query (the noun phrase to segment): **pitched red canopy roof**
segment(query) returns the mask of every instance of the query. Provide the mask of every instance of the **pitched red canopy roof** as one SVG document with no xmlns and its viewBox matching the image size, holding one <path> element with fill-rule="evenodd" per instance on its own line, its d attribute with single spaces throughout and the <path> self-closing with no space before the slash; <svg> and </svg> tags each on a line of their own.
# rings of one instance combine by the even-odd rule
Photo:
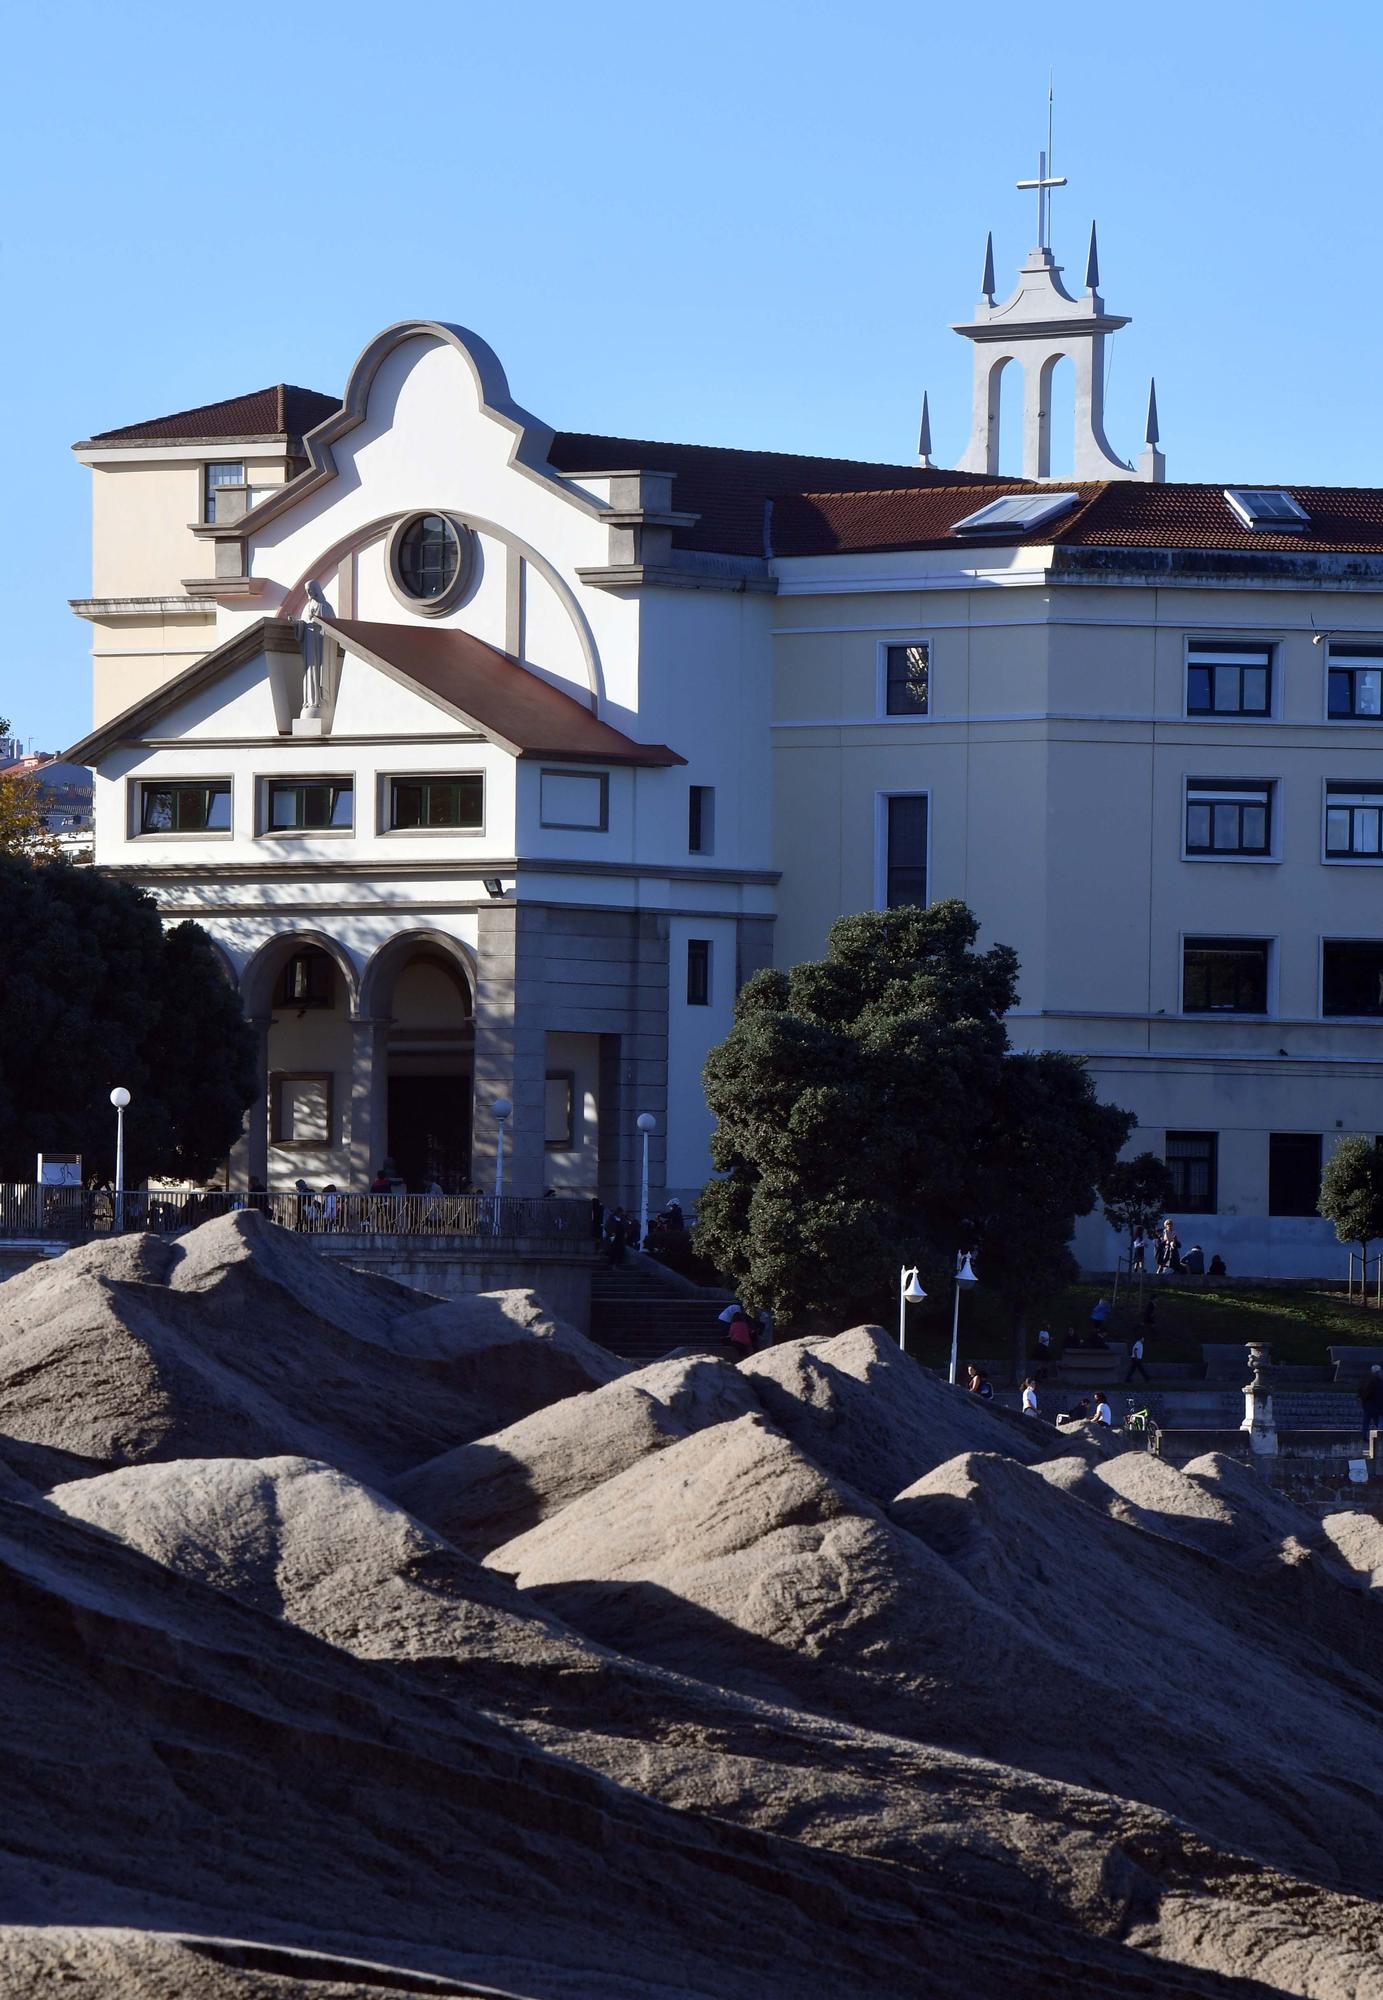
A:
<svg viewBox="0 0 1383 2000">
<path fill-rule="evenodd" d="M 593 715 L 585 706 L 495 648 L 461 630 L 339 619 L 322 621 L 352 652 L 448 705 L 456 713 L 519 758 L 547 757 L 578 761 L 651 766 L 679 765 L 687 761 L 665 745 L 641 744 Z"/>
<path fill-rule="evenodd" d="M 95 434 L 88 442 L 95 445 L 141 442 L 219 442 L 262 437 L 300 438 L 340 407 L 339 399 L 293 385 L 278 384 L 243 395 Z"/>
</svg>

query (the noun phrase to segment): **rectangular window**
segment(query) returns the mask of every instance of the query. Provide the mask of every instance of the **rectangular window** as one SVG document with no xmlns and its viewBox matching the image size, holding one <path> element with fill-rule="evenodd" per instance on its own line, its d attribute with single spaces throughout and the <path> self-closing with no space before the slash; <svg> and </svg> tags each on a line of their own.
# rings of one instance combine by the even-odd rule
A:
<svg viewBox="0 0 1383 2000">
<path fill-rule="evenodd" d="M 444 828 L 466 830 L 481 830 L 484 817 L 484 778 L 480 773 L 451 776 L 398 776 L 388 780 L 388 826 L 394 829 Z"/>
<path fill-rule="evenodd" d="M 1211 1214 L 1217 1209 L 1217 1132 L 1174 1132 L 1166 1133 L 1164 1155 L 1174 1188 L 1173 1208 L 1185 1214 Z"/>
<path fill-rule="evenodd" d="M 274 1077 L 272 1093 L 272 1143 L 280 1145 L 330 1145 L 332 1141 L 332 1078 L 330 1074 L 279 1074 Z"/>
<path fill-rule="evenodd" d="M 304 830 L 349 829 L 353 824 L 353 781 L 349 779 L 332 779 L 321 781 L 268 781 L 265 788 L 265 832 L 278 832 Z"/>
<path fill-rule="evenodd" d="M 912 905 L 925 906 L 927 899 L 927 862 L 928 800 L 925 794 L 898 794 L 885 798 L 885 830 L 884 905 L 889 908 Z"/>
<path fill-rule="evenodd" d="M 1188 715 L 1220 717 L 1254 716 L 1265 717 L 1271 713 L 1272 647 L 1234 642 L 1191 641 L 1187 650 L 1186 683 L 1186 711 Z"/>
<path fill-rule="evenodd" d="M 608 774 L 544 768 L 540 778 L 540 822 L 543 827 L 604 832 L 608 827 Z"/>
<path fill-rule="evenodd" d="M 225 485 L 245 485 L 245 468 L 243 462 L 212 462 L 204 467 L 203 518 L 206 523 L 216 523 L 216 488 Z"/>
<path fill-rule="evenodd" d="M 1383 719 L 1383 646 L 1376 643 L 1346 643 L 1330 641 L 1328 645 L 1328 714 L 1331 719 L 1354 719 L 1372 721 Z"/>
<path fill-rule="evenodd" d="M 545 1147 L 558 1150 L 569 1150 L 573 1147 L 574 1071 L 546 1072 L 545 1081 Z"/>
<path fill-rule="evenodd" d="M 1268 977 L 1271 940 L 1226 937 L 1185 938 L 1183 949 L 1183 1013 L 1265 1014 L 1268 1010 Z"/>
<path fill-rule="evenodd" d="M 208 781 L 164 781 L 141 784 L 140 833 L 226 832 L 231 829 L 231 787 L 229 779 Z"/>
<path fill-rule="evenodd" d="M 1322 1142 L 1319 1134 L 1273 1133 L 1269 1135 L 1269 1214 L 1273 1216 L 1312 1216 L 1318 1213 L 1317 1204 L 1320 1191 Z"/>
<path fill-rule="evenodd" d="M 692 1005 L 709 1005 L 711 994 L 711 944 L 709 940 L 689 939 L 687 946 L 687 1004 Z"/>
<path fill-rule="evenodd" d="M 885 713 L 889 715 L 927 715 L 929 706 L 929 646 L 925 641 L 885 646 Z"/>
<path fill-rule="evenodd" d="M 1383 785 L 1330 783 L 1327 787 L 1325 818 L 1325 849 L 1328 858 L 1347 857 L 1376 860 L 1383 856 Z"/>
<path fill-rule="evenodd" d="M 1322 1015 L 1375 1018 L 1383 1017 L 1383 941 L 1325 939 L 1322 950 Z"/>
<path fill-rule="evenodd" d="M 707 854 L 714 852 L 714 787 L 692 784 L 689 788 L 688 809 L 688 848 L 690 853 Z"/>
<path fill-rule="evenodd" d="M 1271 852 L 1271 814 L 1273 787 L 1271 783 L 1240 784 L 1229 780 L 1188 779 L 1186 789 L 1185 846 L 1187 855 L 1229 857 L 1244 855 L 1263 856 Z"/>
</svg>

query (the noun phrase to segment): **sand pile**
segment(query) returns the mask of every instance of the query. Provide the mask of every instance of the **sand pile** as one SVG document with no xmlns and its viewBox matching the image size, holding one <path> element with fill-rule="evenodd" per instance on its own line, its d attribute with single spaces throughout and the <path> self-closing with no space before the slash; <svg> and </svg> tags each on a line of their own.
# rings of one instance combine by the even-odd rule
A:
<svg viewBox="0 0 1383 2000">
<path fill-rule="evenodd" d="M 691 1433 L 759 1409 L 753 1387 L 736 1367 L 715 1358 L 690 1357 L 657 1362 L 588 1394 L 563 1399 L 499 1432 L 441 1455 L 401 1477 L 390 1489 L 397 1500 L 469 1553 L 482 1554 L 522 1533 L 619 1472 Z"/>
<path fill-rule="evenodd" d="M 168 1243 L 128 1238 L 0 1288 L 0 1427 L 25 1433 L 0 1477 L 0 1761 L 14 1798 L 0 1826 L 0 1996 L 52 1979 L 156 1999 L 496 1989 L 536 2000 L 778 1996 L 1299 1995 L 1308 2000 L 1383 2000 L 1376 1787 L 1383 1639 L 1368 1536 L 1266 1511 L 1242 1467 L 1207 1461 L 1190 1477 L 982 1407 L 918 1369 L 873 1328 L 773 1352 L 743 1370 L 692 1357 L 627 1374 L 520 1293 L 455 1307 L 324 1266 L 317 1251 L 251 1216 Z"/>
<path fill-rule="evenodd" d="M 452 1305 L 338 1266 L 250 1211 L 210 1222 L 173 1244 L 142 1237 L 70 1253 L 7 1282 L 0 1300 L 0 1430 L 22 1442 L 70 1453 L 99 1467 L 180 1457 L 301 1455 L 325 1459 L 376 1483 L 464 1439 L 484 1434 L 562 1395 L 612 1379 L 622 1366 L 573 1330 L 546 1318 L 528 1293 L 504 1293 Z"/>
</svg>

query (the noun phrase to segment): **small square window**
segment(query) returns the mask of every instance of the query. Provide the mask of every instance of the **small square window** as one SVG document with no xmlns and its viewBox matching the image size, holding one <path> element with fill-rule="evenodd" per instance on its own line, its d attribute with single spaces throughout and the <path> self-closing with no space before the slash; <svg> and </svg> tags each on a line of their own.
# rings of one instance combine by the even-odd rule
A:
<svg viewBox="0 0 1383 2000">
<path fill-rule="evenodd" d="M 687 945 L 687 1004 L 692 1005 L 709 1005 L 711 996 L 711 944 L 709 940 L 689 939 Z"/>
<path fill-rule="evenodd" d="M 1243 856 L 1264 857 L 1270 853 L 1273 784 L 1240 784 L 1230 780 L 1188 779 L 1186 787 L 1185 845 L 1186 856 L 1227 859 Z"/>
<path fill-rule="evenodd" d="M 1328 680 L 1328 714 L 1330 719 L 1375 721 L 1383 717 L 1383 649 L 1374 643 L 1362 644 L 1331 641 L 1329 645 Z"/>
<path fill-rule="evenodd" d="M 272 1143 L 285 1146 L 306 1145 L 329 1146 L 332 1142 L 332 1078 L 330 1074 L 297 1074 L 279 1073 L 274 1077 L 271 1095 L 272 1109 Z"/>
<path fill-rule="evenodd" d="M 885 713 L 889 715 L 927 715 L 929 708 L 929 646 L 925 641 L 885 646 Z"/>
<path fill-rule="evenodd" d="M 1186 659 L 1186 711 L 1188 716 L 1237 717 L 1266 717 L 1270 712 L 1272 647 L 1232 642 L 1192 641 L 1188 647 Z"/>
<path fill-rule="evenodd" d="M 319 948 L 313 947 L 291 956 L 281 971 L 275 991 L 275 1005 L 286 1008 L 332 1008 L 335 995 L 335 969 L 329 955 Z"/>
<path fill-rule="evenodd" d="M 1268 1012 L 1268 980 L 1271 940 L 1227 937 L 1186 938 L 1183 948 L 1183 1012 L 1261 1015 Z"/>
</svg>

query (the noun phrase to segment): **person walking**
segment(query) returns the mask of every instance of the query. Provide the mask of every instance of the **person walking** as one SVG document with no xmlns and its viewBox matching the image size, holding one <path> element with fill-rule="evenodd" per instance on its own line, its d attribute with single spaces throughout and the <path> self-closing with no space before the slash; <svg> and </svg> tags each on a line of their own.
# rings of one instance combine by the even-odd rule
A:
<svg viewBox="0 0 1383 2000">
<path fill-rule="evenodd" d="M 1150 1379 L 1144 1364 L 1144 1336 L 1141 1330 L 1136 1336 L 1130 1348 L 1130 1364 L 1124 1381 L 1131 1382 L 1136 1372 L 1145 1383 Z"/>
<path fill-rule="evenodd" d="M 1030 1375 L 1023 1381 L 1021 1408 L 1024 1415 L 1031 1414 L 1038 1415 L 1038 1402 L 1035 1378 Z"/>
<path fill-rule="evenodd" d="M 1130 1273 L 1145 1273 L 1145 1264 L 1147 1241 L 1144 1229 L 1140 1226 L 1136 1231 L 1132 1241 L 1130 1263 Z"/>
<path fill-rule="evenodd" d="M 1359 1392 L 1361 1407 L 1361 1435 L 1366 1444 L 1371 1430 L 1383 1429 L 1383 1366 L 1373 1364 L 1369 1373 L 1360 1385 Z"/>
</svg>

